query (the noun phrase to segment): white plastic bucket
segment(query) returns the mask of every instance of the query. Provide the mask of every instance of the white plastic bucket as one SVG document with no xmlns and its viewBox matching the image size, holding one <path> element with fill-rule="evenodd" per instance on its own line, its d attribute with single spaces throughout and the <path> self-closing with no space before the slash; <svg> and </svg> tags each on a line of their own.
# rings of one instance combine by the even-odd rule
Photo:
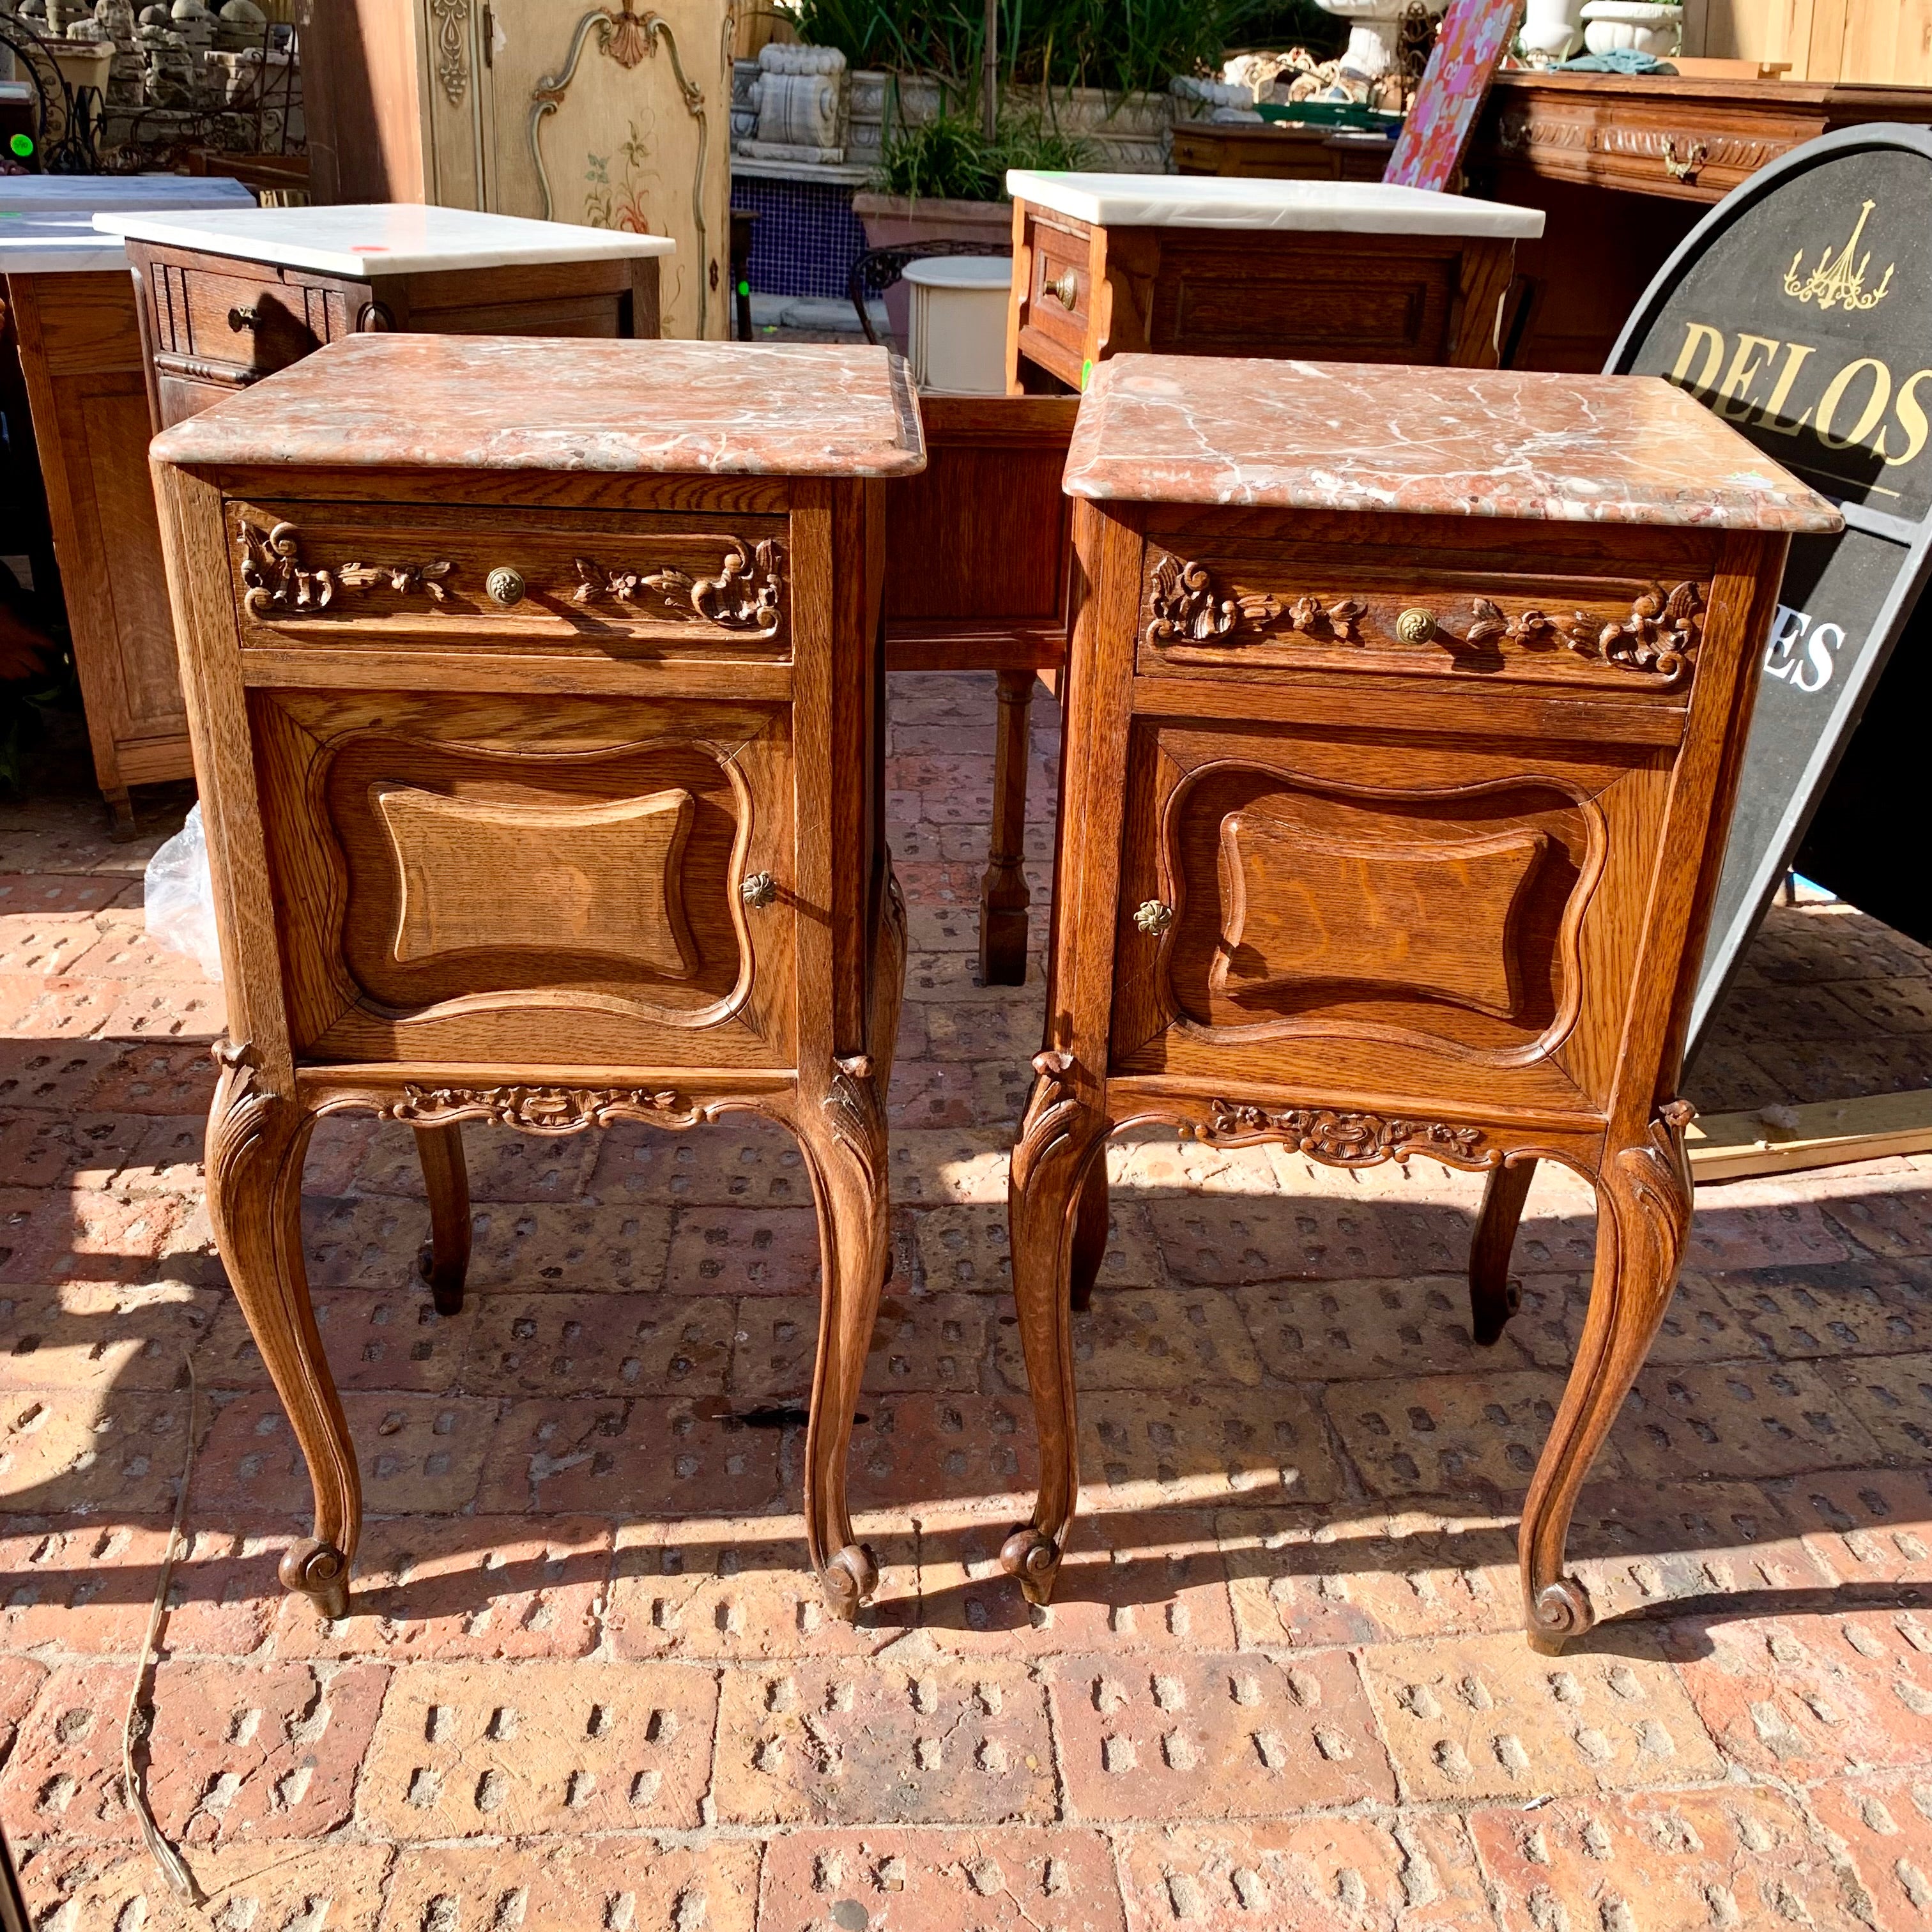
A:
<svg viewBox="0 0 1932 1932">
<path fill-rule="evenodd" d="M 1006 336 L 1012 263 L 1005 257 L 942 256 L 912 261 L 906 266 L 902 278 L 910 287 L 909 357 L 915 382 L 922 392 L 939 395 L 990 395 L 1005 393 Z"/>
</svg>

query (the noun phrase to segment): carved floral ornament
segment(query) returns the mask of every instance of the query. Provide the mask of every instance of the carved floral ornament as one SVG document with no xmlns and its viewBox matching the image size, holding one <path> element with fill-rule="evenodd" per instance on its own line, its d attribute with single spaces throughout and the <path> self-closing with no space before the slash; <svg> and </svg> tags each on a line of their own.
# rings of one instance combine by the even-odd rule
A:
<svg viewBox="0 0 1932 1932">
<path fill-rule="evenodd" d="M 1511 616 L 1491 598 L 1473 597 L 1466 628 L 1460 635 L 1420 609 L 1404 611 L 1396 631 L 1404 644 L 1431 643 L 1454 652 L 1504 644 L 1532 650 L 1557 646 L 1626 670 L 1671 678 L 1691 664 L 1701 639 L 1705 604 L 1702 588 L 1684 580 L 1668 590 L 1654 582 L 1634 599 L 1628 615 L 1608 621 L 1577 610 L 1564 614 L 1527 608 Z M 1157 645 L 1230 639 L 1237 644 L 1286 632 L 1315 641 L 1360 644 L 1368 606 L 1352 597 L 1328 602 L 1306 594 L 1286 602 L 1270 593 L 1224 596 L 1204 565 L 1162 554 L 1150 572 L 1147 640 Z"/>
<path fill-rule="evenodd" d="M 452 106 L 460 106 L 466 92 L 468 75 L 466 40 L 472 0 L 430 0 L 430 10 L 436 26 L 437 77 Z"/>
<path fill-rule="evenodd" d="M 1493 1166 L 1498 1155 L 1484 1149 L 1484 1136 L 1479 1128 L 1432 1120 L 1383 1117 L 1369 1112 L 1323 1108 L 1271 1109 L 1216 1100 L 1210 1102 L 1208 1122 L 1195 1130 L 1195 1138 L 1208 1141 L 1282 1140 L 1314 1159 L 1342 1166 L 1366 1166 L 1390 1160 L 1402 1162 L 1418 1153 L 1467 1167 Z"/>
<path fill-rule="evenodd" d="M 730 537 L 717 574 L 700 578 L 674 568 L 648 572 L 625 568 L 609 569 L 581 556 L 572 561 L 578 579 L 571 600 L 580 606 L 606 597 L 622 604 L 636 604 L 644 591 L 722 628 L 770 636 L 779 627 L 784 591 L 786 558 L 784 544 L 772 539 L 754 542 Z M 409 562 L 348 562 L 336 566 L 310 563 L 302 556 L 301 532 L 293 523 L 280 522 L 266 531 L 244 521 L 237 539 L 245 610 L 258 618 L 271 610 L 312 614 L 334 604 L 338 592 L 386 590 L 399 596 L 424 596 L 434 607 L 448 605 L 457 566 L 448 558 Z"/>
</svg>

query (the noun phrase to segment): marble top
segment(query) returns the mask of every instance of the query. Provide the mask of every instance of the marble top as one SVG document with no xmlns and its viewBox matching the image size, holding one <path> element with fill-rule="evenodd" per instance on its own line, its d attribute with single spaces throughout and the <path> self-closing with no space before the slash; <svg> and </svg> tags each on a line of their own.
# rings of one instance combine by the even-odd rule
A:
<svg viewBox="0 0 1932 1932">
<path fill-rule="evenodd" d="M 926 464 L 920 418 L 905 362 L 884 348 L 839 345 L 442 336 L 399 334 L 345 337 L 164 432 L 151 446 L 156 458 L 182 464 L 260 464 L 308 468 L 384 467 L 884 477 L 915 474 Z"/>
<path fill-rule="evenodd" d="M 205 214 L 101 213 L 94 224 L 106 232 L 166 245 L 321 273 L 354 277 L 671 254 L 676 243 L 668 238 L 436 206 L 404 203 L 231 209 Z"/>
<path fill-rule="evenodd" d="M 1094 499 L 1817 532 L 1842 527 L 1837 510 L 1684 393 L 1658 378 L 1126 354 L 1100 364 L 1082 403 L 1064 479 L 1067 493 Z"/>
<path fill-rule="evenodd" d="M 118 271 L 124 274 L 128 264 L 120 239 L 96 231 L 92 218 L 96 212 L 148 208 L 254 209 L 254 196 L 244 184 L 230 178 L 158 174 L 125 177 L 0 176 L 0 274 Z"/>
<path fill-rule="evenodd" d="M 1012 170 L 1006 176 L 1011 196 L 1094 225 L 1447 235 L 1534 240 L 1544 232 L 1544 212 L 1424 190 L 1365 182 Z"/>
</svg>

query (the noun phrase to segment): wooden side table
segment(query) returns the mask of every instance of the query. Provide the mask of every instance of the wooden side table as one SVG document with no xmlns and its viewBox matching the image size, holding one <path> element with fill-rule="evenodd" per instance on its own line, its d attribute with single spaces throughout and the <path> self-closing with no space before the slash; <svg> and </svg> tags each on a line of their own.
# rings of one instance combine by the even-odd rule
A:
<svg viewBox="0 0 1932 1932">
<path fill-rule="evenodd" d="M 1070 649 L 1047 1034 L 1010 1184 L 1015 1291 L 1042 1454 L 1038 1505 L 1004 1552 L 1035 1602 L 1052 1591 L 1076 1496 L 1072 1308 L 1106 1225 L 1105 1137 L 1114 1126 L 1156 1120 L 1219 1145 L 1277 1141 L 1342 1167 L 1424 1155 L 1489 1175 L 1469 1270 L 1474 1335 L 1492 1342 L 1514 1309 L 1507 1259 L 1535 1162 L 1561 1161 L 1594 1183 L 1600 1208 L 1594 1286 L 1575 1366 L 1525 1504 L 1520 1548 L 1531 1640 L 1549 1649 L 1590 1627 L 1592 1606 L 1563 1562 L 1574 1502 L 1669 1302 L 1692 1206 L 1676 1082 L 1762 650 L 1791 532 L 1835 528 L 1837 512 L 1681 393 L 1660 381 L 1132 357 L 1108 364 L 1084 400 L 1066 470 L 1084 602 Z"/>
<path fill-rule="evenodd" d="M 885 1104 L 902 983 L 904 919 L 884 841 L 880 602 L 885 482 L 924 464 L 916 406 L 898 358 L 869 348 L 352 336 L 160 436 L 153 448 L 214 882 L 230 1018 L 207 1143 L 210 1208 L 230 1279 L 310 1464 L 315 1533 L 284 1560 L 284 1582 L 342 1614 L 361 1514 L 357 1462 L 311 1314 L 298 1237 L 302 1156 L 320 1114 L 358 1108 L 415 1128 L 430 1186 L 437 1306 L 460 1308 L 468 1223 L 459 1124 L 478 1118 L 540 1134 L 572 1134 L 622 1118 L 680 1130 L 746 1109 L 785 1122 L 800 1138 L 820 1220 L 823 1303 L 804 1476 L 808 1546 L 835 1610 L 850 1617 L 875 1580 L 844 1504 L 846 1448 L 888 1252 Z"/>
<path fill-rule="evenodd" d="M 70 496 L 80 568 L 67 571 L 76 657 L 100 785 L 120 826 L 133 830 L 129 786 L 187 777 L 193 770 L 176 659 L 159 572 L 160 536 L 140 454 L 151 435 L 347 334 L 382 328 L 433 333 L 656 337 L 658 261 L 672 246 L 665 240 L 447 209 L 400 206 L 298 208 L 112 207 L 103 199 L 93 241 L 114 260 L 114 272 L 74 291 L 68 278 L 46 278 L 44 303 L 58 298 L 72 321 L 57 340 L 50 319 L 31 323 L 49 379 L 41 437 L 50 490 Z"/>
<path fill-rule="evenodd" d="M 1008 389 L 1084 388 L 1090 371 L 1108 356 L 1132 352 L 1493 366 L 1498 315 L 1510 279 L 1515 243 L 1542 233 L 1541 212 L 1418 189 L 1355 182 L 1012 172 L 1007 178 L 1014 205 L 1014 268 L 1007 351 Z"/>
</svg>

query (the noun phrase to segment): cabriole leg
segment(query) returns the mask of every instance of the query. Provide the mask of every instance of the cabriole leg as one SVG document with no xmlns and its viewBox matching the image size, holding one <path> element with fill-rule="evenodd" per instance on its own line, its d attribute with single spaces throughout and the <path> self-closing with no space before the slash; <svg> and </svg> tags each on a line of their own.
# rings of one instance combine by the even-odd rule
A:
<svg viewBox="0 0 1932 1932">
<path fill-rule="evenodd" d="M 1538 1163 L 1527 1158 L 1513 1165 L 1496 1166 L 1489 1171 L 1484 1197 L 1473 1240 L 1468 1268 L 1473 1338 L 1478 1345 L 1489 1347 L 1498 1340 L 1508 1320 L 1517 1310 L 1520 1289 L 1508 1274 L 1514 1237 Z"/>
<path fill-rule="evenodd" d="M 1598 1178 L 1598 1229 L 1592 1288 L 1585 1328 L 1559 1410 L 1534 1474 L 1520 1533 L 1520 1558 L 1529 1640 L 1534 1649 L 1549 1655 L 1592 1626 L 1595 1613 L 1582 1583 L 1564 1570 L 1567 1535 L 1575 1502 L 1593 1460 L 1645 1359 L 1673 1291 L 1692 1211 L 1691 1183 L 1682 1138 L 1694 1110 L 1680 1101 L 1662 1107 L 1642 1141 L 1607 1153 Z"/>
<path fill-rule="evenodd" d="M 207 1180 L 211 1217 L 227 1274 L 309 1467 L 314 1498 L 314 1534 L 286 1552 L 278 1570 L 285 1588 L 308 1595 L 323 1616 L 336 1618 L 348 1613 L 350 1570 L 359 1533 L 360 1482 L 348 1430 L 314 1320 L 302 1257 L 301 1213 L 302 1169 L 314 1119 L 293 1100 L 263 1089 L 248 1061 L 248 1048 L 224 1044 L 216 1050 L 222 1069 L 210 1115 L 207 1140 Z"/>
<path fill-rule="evenodd" d="M 470 1200 L 460 1126 L 454 1124 L 416 1126 L 413 1130 L 425 1184 L 430 1216 L 431 1235 L 418 1254 L 419 1271 L 430 1287 L 434 1306 L 440 1315 L 451 1316 L 460 1312 L 471 1246 Z"/>
<path fill-rule="evenodd" d="M 810 1171 L 819 1221 L 821 1253 L 821 1316 L 806 1439 L 804 1504 L 810 1554 L 834 1613 L 850 1622 L 877 1586 L 877 1568 L 872 1552 L 854 1538 L 847 1502 L 847 1465 L 850 1433 L 883 1285 L 889 1246 L 886 1130 L 880 1086 L 870 1058 L 859 1056 L 838 1060 L 827 1089 L 820 1096 L 800 1091 L 796 1130 Z"/>
<path fill-rule="evenodd" d="M 1013 1289 L 1040 1445 L 1041 1484 L 1031 1523 L 1016 1530 L 1003 1547 L 1002 1560 L 1032 1603 L 1044 1605 L 1051 1598 L 1078 1496 L 1077 1411 L 1072 1340 L 1070 1282 L 1076 1217 L 1086 1194 L 1090 1166 L 1105 1161 L 1106 1118 L 1076 1096 L 1066 1078 L 1072 1062 L 1066 1053 L 1049 1051 L 1035 1057 L 1036 1080 L 1010 1171 L 1009 1203 Z"/>
</svg>

